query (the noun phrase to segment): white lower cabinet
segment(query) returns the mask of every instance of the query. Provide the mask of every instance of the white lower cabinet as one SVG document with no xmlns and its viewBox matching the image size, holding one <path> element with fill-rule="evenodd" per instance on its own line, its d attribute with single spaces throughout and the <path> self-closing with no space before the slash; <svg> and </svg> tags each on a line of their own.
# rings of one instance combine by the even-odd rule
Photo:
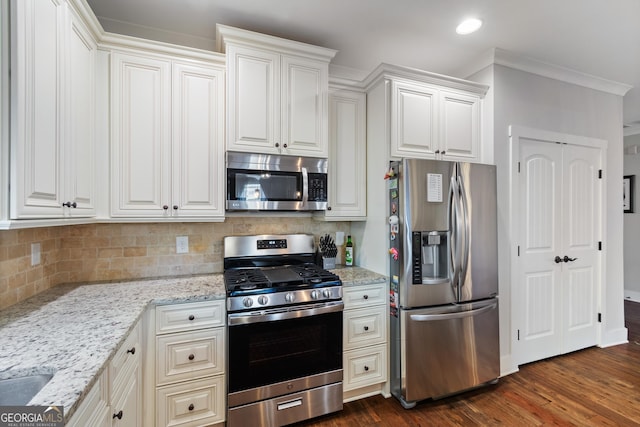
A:
<svg viewBox="0 0 640 427">
<path fill-rule="evenodd" d="M 225 317 L 224 300 L 202 302 L 178 304 L 156 307 L 155 312 L 155 425 L 190 427 L 210 425 L 224 422 L 226 413 L 225 355 Z"/>
<path fill-rule="evenodd" d="M 388 361 L 387 326 L 388 316 L 386 283 L 375 283 L 377 284 L 347 287 L 343 289 L 344 310 L 343 361 L 344 376 L 343 385 L 343 398 L 345 402 L 381 393 L 388 377 Z"/>
<path fill-rule="evenodd" d="M 94 426 L 99 427 L 120 426 L 133 427 L 142 426 L 142 399 L 141 376 L 141 328 L 139 324 L 134 327 L 114 356 L 107 369 L 101 374 L 66 426 L 79 427 Z"/>
</svg>

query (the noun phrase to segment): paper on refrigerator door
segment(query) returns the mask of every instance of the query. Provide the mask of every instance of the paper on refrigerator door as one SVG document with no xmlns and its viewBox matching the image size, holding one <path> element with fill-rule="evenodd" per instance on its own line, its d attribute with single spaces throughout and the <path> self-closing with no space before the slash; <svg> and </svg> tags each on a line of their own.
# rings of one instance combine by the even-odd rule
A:
<svg viewBox="0 0 640 427">
<path fill-rule="evenodd" d="M 443 193 L 442 186 L 443 174 L 435 174 L 427 173 L 427 202 L 443 202 Z"/>
</svg>

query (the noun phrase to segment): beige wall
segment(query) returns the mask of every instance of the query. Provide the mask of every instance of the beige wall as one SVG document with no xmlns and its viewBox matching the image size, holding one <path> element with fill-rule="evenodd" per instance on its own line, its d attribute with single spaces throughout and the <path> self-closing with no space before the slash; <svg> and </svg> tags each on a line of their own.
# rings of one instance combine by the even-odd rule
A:
<svg viewBox="0 0 640 427">
<path fill-rule="evenodd" d="M 227 219 L 224 223 L 116 224 L 98 224 L 0 231 L 0 308 L 5 308 L 56 285 L 64 283 L 79 283 L 212 273 L 223 272 L 223 237 L 229 235 L 241 235 L 279 233 L 309 233 L 317 236 L 338 231 L 350 232 L 350 222 L 322 222 L 307 218 L 279 217 L 235 217 Z M 175 254 L 176 236 L 188 236 L 190 252 L 186 254 Z M 31 243 L 41 243 L 41 265 L 30 266 L 31 252 Z"/>
</svg>

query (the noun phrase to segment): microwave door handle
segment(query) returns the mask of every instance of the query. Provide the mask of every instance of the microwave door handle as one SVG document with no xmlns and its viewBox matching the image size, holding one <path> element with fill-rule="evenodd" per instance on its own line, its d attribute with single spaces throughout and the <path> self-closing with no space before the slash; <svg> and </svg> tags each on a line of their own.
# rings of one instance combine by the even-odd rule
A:
<svg viewBox="0 0 640 427">
<path fill-rule="evenodd" d="M 308 173 L 307 168 L 303 167 L 301 168 L 302 176 L 303 189 L 302 200 L 302 206 L 306 206 L 308 202 Z"/>
</svg>

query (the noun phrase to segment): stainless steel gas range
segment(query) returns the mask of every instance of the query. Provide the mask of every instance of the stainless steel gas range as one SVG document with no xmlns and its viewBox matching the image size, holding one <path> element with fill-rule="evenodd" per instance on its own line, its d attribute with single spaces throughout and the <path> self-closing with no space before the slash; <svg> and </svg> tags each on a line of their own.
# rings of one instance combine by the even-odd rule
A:
<svg viewBox="0 0 640 427">
<path fill-rule="evenodd" d="M 337 411 L 342 409 L 342 317 L 343 313 L 342 284 L 338 276 L 315 265 L 315 246 L 313 236 L 304 234 L 285 235 L 233 236 L 224 238 L 224 274 L 227 297 L 228 327 L 228 426 L 281 426 Z"/>
</svg>

